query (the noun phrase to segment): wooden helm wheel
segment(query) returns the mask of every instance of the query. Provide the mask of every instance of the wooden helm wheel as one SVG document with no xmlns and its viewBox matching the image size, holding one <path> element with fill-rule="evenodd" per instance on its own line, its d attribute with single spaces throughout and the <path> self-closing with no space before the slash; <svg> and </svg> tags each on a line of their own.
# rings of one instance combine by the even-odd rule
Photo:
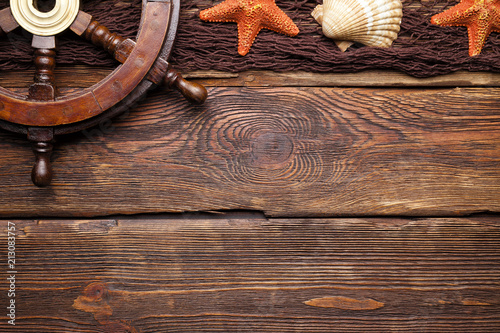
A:
<svg viewBox="0 0 500 333">
<path fill-rule="evenodd" d="M 38 186 L 46 186 L 50 184 L 52 177 L 50 158 L 54 136 L 79 131 L 97 124 L 126 110 L 149 90 L 161 84 L 178 89 L 191 103 L 202 104 L 207 96 L 206 89 L 201 85 L 184 80 L 168 63 L 177 29 L 180 5 L 179 0 L 143 0 L 142 16 L 136 40 L 126 39 L 110 31 L 93 19 L 91 15 L 79 10 L 79 0 L 57 0 L 53 9 L 47 12 L 38 11 L 33 5 L 33 0 L 11 0 L 11 7 L 0 11 L 0 36 L 20 27 L 33 33 L 32 47 L 35 48 L 35 77 L 27 96 L 15 93 L 0 87 L 0 127 L 10 131 L 26 134 L 33 144 L 36 160 L 32 175 L 33 183 Z M 55 34 L 67 29 L 106 50 L 121 64 L 113 72 L 100 82 L 88 88 L 66 96 L 58 96 L 54 78 L 55 58 Z"/>
</svg>

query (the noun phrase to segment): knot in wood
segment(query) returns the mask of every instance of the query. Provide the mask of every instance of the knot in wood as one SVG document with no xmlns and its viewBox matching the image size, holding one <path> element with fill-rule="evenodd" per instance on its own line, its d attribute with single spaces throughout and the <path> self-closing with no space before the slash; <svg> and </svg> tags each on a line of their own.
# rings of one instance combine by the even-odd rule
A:
<svg viewBox="0 0 500 333">
<path fill-rule="evenodd" d="M 294 146 L 292 139 L 286 133 L 265 133 L 256 137 L 252 143 L 251 152 L 253 160 L 256 166 L 269 167 L 273 166 L 278 167 L 289 160 L 293 154 Z"/>
</svg>

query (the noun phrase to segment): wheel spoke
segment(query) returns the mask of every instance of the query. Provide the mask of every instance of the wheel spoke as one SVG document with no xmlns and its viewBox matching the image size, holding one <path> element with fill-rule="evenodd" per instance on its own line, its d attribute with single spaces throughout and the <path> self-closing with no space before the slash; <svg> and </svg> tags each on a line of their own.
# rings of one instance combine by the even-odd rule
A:
<svg viewBox="0 0 500 333">
<path fill-rule="evenodd" d="M 0 11 L 0 35 L 4 35 L 10 32 L 18 27 L 19 25 L 16 21 L 12 15 L 10 8 L 6 8 Z"/>
<path fill-rule="evenodd" d="M 101 46 L 113 56 L 117 60 L 121 63 L 125 62 L 132 52 L 136 43 L 130 39 L 126 39 L 114 33 L 112 33 L 104 26 L 92 19 L 92 16 L 82 11 L 80 11 L 70 29 L 78 35 L 83 37 L 97 46 Z M 172 87 L 179 91 L 189 101 L 194 104 L 202 104 L 207 97 L 207 91 L 203 86 L 184 80 L 181 75 L 171 68 L 167 61 L 160 57 L 156 61 L 147 78 L 147 79 L 156 84 L 162 84 L 168 87 Z"/>
<path fill-rule="evenodd" d="M 45 37 L 34 35 L 32 45 L 35 49 L 35 60 L 34 58 L 35 70 L 34 82 L 29 89 L 29 99 L 40 101 L 50 101 L 55 99 L 56 95 L 55 76 L 54 71 L 56 64 L 55 58 L 56 54 L 55 47 L 56 49 L 55 38 L 56 37 L 52 36 Z"/>
<path fill-rule="evenodd" d="M 77 16 L 72 24 L 69 29 L 71 30 L 79 36 L 83 36 L 82 35 L 85 31 L 91 22 L 92 21 L 92 17 L 91 15 L 80 10 L 77 15 Z"/>
<path fill-rule="evenodd" d="M 91 15 L 84 12 L 80 11 L 70 28 L 73 32 L 91 42 L 95 45 L 101 47 L 112 55 L 117 60 L 121 63 L 125 62 L 125 61 L 132 51 L 135 44 L 132 40 L 122 37 L 115 33 L 110 32 L 108 28 L 93 19 Z"/>
</svg>

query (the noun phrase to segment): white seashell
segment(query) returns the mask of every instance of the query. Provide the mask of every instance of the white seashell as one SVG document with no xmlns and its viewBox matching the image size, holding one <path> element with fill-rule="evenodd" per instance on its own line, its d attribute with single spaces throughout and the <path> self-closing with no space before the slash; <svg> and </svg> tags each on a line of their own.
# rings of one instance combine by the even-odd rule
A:
<svg viewBox="0 0 500 333">
<path fill-rule="evenodd" d="M 323 5 L 318 5 L 311 14 L 320 25 L 325 36 L 333 39 L 343 52 L 354 42 L 358 42 L 368 46 L 385 47 L 389 47 L 397 37 L 400 27 L 402 16 L 402 5 L 401 0 L 324 0 Z"/>
</svg>

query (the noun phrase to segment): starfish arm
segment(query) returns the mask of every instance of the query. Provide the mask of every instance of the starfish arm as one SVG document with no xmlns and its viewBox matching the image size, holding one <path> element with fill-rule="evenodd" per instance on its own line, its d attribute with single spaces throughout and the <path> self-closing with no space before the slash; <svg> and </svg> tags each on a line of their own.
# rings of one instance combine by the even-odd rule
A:
<svg viewBox="0 0 500 333">
<path fill-rule="evenodd" d="M 290 36 L 295 36 L 299 33 L 299 29 L 294 23 L 283 11 L 273 4 L 273 6 L 267 11 L 268 15 L 264 16 L 261 23 L 264 28 L 280 33 Z"/>
<path fill-rule="evenodd" d="M 239 21 L 238 24 L 238 53 L 243 56 L 248 53 L 256 37 L 262 28 L 258 21 L 250 22 L 252 21 Z"/>
<path fill-rule="evenodd" d="M 475 56 L 480 54 L 482 49 L 485 44 L 488 37 L 492 30 L 492 26 L 485 21 L 480 21 L 476 23 L 467 26 L 469 39 L 469 56 Z"/>
<path fill-rule="evenodd" d="M 199 16 L 201 20 L 212 22 L 236 22 L 238 16 L 241 11 L 240 5 L 237 0 L 227 0 L 215 6 L 201 11 Z"/>
<path fill-rule="evenodd" d="M 492 3 L 489 8 L 493 19 L 493 24 L 492 31 L 496 32 L 500 32 L 500 1 L 496 0 L 498 1 Z"/>
<path fill-rule="evenodd" d="M 434 15 L 431 19 L 431 23 L 442 26 L 462 26 L 467 25 L 463 22 L 468 19 L 475 14 L 476 10 L 474 4 L 474 0 L 462 0 L 459 4 L 441 13 Z"/>
</svg>

